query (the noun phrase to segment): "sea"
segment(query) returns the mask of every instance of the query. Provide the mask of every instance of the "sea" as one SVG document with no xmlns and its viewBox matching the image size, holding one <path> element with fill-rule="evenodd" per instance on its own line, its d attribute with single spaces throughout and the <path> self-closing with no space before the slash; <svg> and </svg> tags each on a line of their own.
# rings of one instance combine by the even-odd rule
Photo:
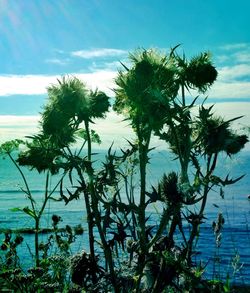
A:
<svg viewBox="0 0 250 293">
<path fill-rule="evenodd" d="M 195 261 L 205 267 L 205 277 L 225 280 L 228 276 L 233 284 L 250 284 L 250 160 L 250 151 L 248 150 L 230 158 L 223 154 L 219 159 L 216 174 L 223 178 L 236 178 L 245 175 L 240 181 L 224 188 L 224 196 L 222 197 L 217 189 L 211 190 L 206 207 L 204 223 L 200 226 L 200 232 L 197 241 Z M 15 208 L 22 208 L 29 205 L 29 201 L 22 190 L 23 182 L 19 172 L 8 158 L 0 158 L 0 229 L 21 229 L 34 227 L 34 220 L 21 211 L 11 211 Z M 41 224 L 42 228 L 52 228 L 51 216 L 55 214 L 61 217 L 60 226 L 70 225 L 74 226 L 81 224 L 86 231 L 87 227 L 85 206 L 82 196 L 77 200 L 72 201 L 66 205 L 63 201 L 49 201 L 43 215 Z M 150 153 L 150 158 L 147 173 L 147 189 L 150 193 L 152 186 L 156 186 L 163 174 L 174 170 L 178 172 L 178 164 L 167 150 L 155 150 Z M 45 175 L 22 168 L 33 196 L 39 205 L 44 195 Z M 33 241 L 34 234 L 24 234 L 24 241 L 18 251 L 20 262 L 27 266 L 31 265 L 31 257 L 34 252 Z M 221 231 L 220 247 L 216 246 L 216 236 L 211 225 L 217 219 L 219 212 L 223 215 L 225 222 Z M 83 249 L 88 250 L 88 242 L 87 231 L 77 238 L 72 247 L 72 253 L 77 253 Z M 151 205 L 147 213 L 156 226 L 159 222 L 159 206 Z M 96 156 L 97 168 L 101 166 L 101 162 L 105 155 L 105 150 L 99 150 Z M 51 190 L 58 181 L 58 177 L 54 176 L 50 183 Z M 40 241 L 46 242 L 48 234 L 40 234 Z M 4 238 L 4 234 L 0 232 L 0 245 Z M 59 199 L 59 192 L 55 191 L 54 197 Z"/>
</svg>

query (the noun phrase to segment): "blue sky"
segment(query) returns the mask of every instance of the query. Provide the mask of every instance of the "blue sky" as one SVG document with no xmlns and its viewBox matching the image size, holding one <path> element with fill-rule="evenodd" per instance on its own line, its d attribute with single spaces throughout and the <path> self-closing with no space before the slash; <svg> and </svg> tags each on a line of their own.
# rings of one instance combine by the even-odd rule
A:
<svg viewBox="0 0 250 293">
<path fill-rule="evenodd" d="M 243 123 L 250 124 L 249 112 L 250 108 L 250 0 L 231 1 L 227 0 L 212 0 L 208 1 L 194 0 L 158 0 L 154 1 L 144 0 L 133 1 L 129 0 L 81 0 L 0 0 L 0 141 L 16 136 L 26 135 L 35 130 L 39 118 L 38 114 L 46 99 L 46 88 L 50 83 L 54 83 L 59 76 L 66 74 L 73 74 L 84 80 L 89 87 L 98 87 L 112 96 L 113 80 L 116 74 L 120 60 L 126 60 L 128 52 L 140 47 L 146 48 L 157 47 L 166 52 L 177 44 L 182 44 L 181 50 L 184 50 L 187 56 L 191 56 L 208 49 L 212 54 L 215 65 L 219 72 L 218 80 L 209 94 L 210 100 L 218 103 L 218 112 L 228 117 L 241 114 L 245 115 Z M 106 136 L 118 129 L 106 122 Z M 114 113 L 110 113 L 108 117 L 110 123 L 118 121 Z"/>
</svg>

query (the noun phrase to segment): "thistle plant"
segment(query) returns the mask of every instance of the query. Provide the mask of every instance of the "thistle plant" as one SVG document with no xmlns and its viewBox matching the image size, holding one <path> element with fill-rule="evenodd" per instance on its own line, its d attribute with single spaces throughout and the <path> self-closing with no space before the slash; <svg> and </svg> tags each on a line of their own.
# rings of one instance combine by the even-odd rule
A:
<svg viewBox="0 0 250 293">
<path fill-rule="evenodd" d="M 124 71 L 120 71 L 116 80 L 117 88 L 115 89 L 116 99 L 114 106 L 114 110 L 118 112 L 126 115 L 131 122 L 132 127 L 136 134 L 138 147 L 140 174 L 140 197 L 138 207 L 138 220 L 139 226 L 140 252 L 137 272 L 139 276 L 138 287 L 139 288 L 140 281 L 145 263 L 145 257 L 148 251 L 148 240 L 146 234 L 146 219 L 145 215 L 146 207 L 146 168 L 149 159 L 148 154 L 150 150 L 150 141 L 153 131 L 157 131 L 163 127 L 165 117 L 169 115 L 170 109 L 170 105 L 176 96 L 178 89 L 175 78 L 175 65 L 171 59 L 153 50 L 141 50 L 129 56 L 132 65 L 130 69 L 124 66 Z"/>
<path fill-rule="evenodd" d="M 232 122 L 240 117 L 227 121 L 220 117 L 216 117 L 212 112 L 213 107 L 205 107 L 203 103 L 199 108 L 198 115 L 194 117 L 194 108 L 196 107 L 197 97 L 192 100 L 190 104 L 187 103 L 186 92 L 190 95 L 191 90 L 203 95 L 212 86 L 216 79 L 217 72 L 211 61 L 210 54 L 205 52 L 193 58 L 188 61 L 185 56 L 181 57 L 176 52 L 177 47 L 172 50 L 168 56 L 164 56 L 153 50 L 143 50 L 130 55 L 131 67 L 129 68 L 123 64 L 124 70 L 120 71 L 116 80 L 117 88 L 115 89 L 116 97 L 114 108 L 118 113 L 124 114 L 126 118 L 130 120 L 137 137 L 140 171 L 140 197 L 138 207 L 138 216 L 140 247 L 137 275 L 139 275 L 138 290 L 149 250 L 154 247 L 164 231 L 169 225 L 168 238 L 169 243 L 174 242 L 174 235 L 178 227 L 183 239 L 184 250 L 183 250 L 187 263 L 191 266 L 195 239 L 198 235 L 200 225 L 203 221 L 205 208 L 209 191 L 215 186 L 223 187 L 236 182 L 243 177 L 232 179 L 227 176 L 224 180 L 214 175 L 219 153 L 224 152 L 229 156 L 236 154 L 242 149 L 247 141 L 247 136 L 236 134 L 230 127 Z M 158 189 L 153 190 L 155 201 L 161 201 L 166 205 L 157 231 L 153 238 L 149 241 L 146 236 L 146 225 L 145 216 L 147 204 L 145 198 L 146 194 L 146 166 L 149 160 L 148 155 L 150 148 L 150 140 L 153 134 L 157 135 L 169 145 L 171 150 L 175 155 L 180 164 L 180 175 L 172 173 L 164 177 Z M 183 228 L 183 220 L 187 221 L 192 227 L 190 235 L 185 235 Z M 190 211 L 198 202 L 200 206 L 199 213 Z M 158 288 L 159 283 L 155 283 L 154 288 Z M 201 164 L 205 165 L 204 172 Z"/>
<path fill-rule="evenodd" d="M 224 180 L 214 175 L 216 168 L 219 154 L 225 152 L 229 157 L 239 152 L 244 146 L 248 140 L 246 135 L 238 135 L 235 131 L 231 129 L 231 123 L 242 117 L 237 117 L 226 122 L 222 117 L 218 117 L 213 114 L 213 106 L 205 107 L 203 102 L 199 108 L 198 115 L 194 116 L 194 108 L 196 107 L 197 97 L 195 97 L 189 105 L 186 100 L 186 93 L 195 90 L 199 93 L 205 94 L 208 89 L 212 86 L 217 77 L 217 72 L 211 61 L 210 53 L 203 53 L 193 58 L 189 62 L 184 56 L 180 57 L 176 52 L 176 47 L 170 54 L 177 69 L 176 74 L 179 86 L 179 91 L 181 99 L 176 98 L 173 103 L 172 114 L 165 118 L 165 123 L 164 128 L 155 133 L 169 144 L 172 151 L 176 156 L 180 164 L 180 177 L 177 183 L 179 189 L 182 193 L 182 206 L 190 207 L 200 202 L 200 209 L 198 213 L 188 212 L 184 213 L 184 217 L 193 228 L 188 239 L 183 238 L 187 248 L 187 258 L 190 263 L 193 250 L 194 239 L 198 235 L 199 225 L 204 221 L 204 213 L 209 192 L 214 186 L 218 186 L 222 189 L 225 186 L 236 182 L 242 178 L 231 179 L 227 176 Z M 202 165 L 206 167 L 204 172 Z"/>
<path fill-rule="evenodd" d="M 87 215 L 90 255 L 93 265 L 97 267 L 95 253 L 95 242 L 93 230 L 95 224 L 98 230 L 107 263 L 113 281 L 114 283 L 114 271 L 111 251 L 104 234 L 101 224 L 101 214 L 99 210 L 99 199 L 94 185 L 95 177 L 94 170 L 92 166 L 92 143 L 93 139 L 99 141 L 99 137 L 94 131 L 90 129 L 90 124 L 93 123 L 92 119 L 99 118 L 104 118 L 109 106 L 108 98 L 104 93 L 97 90 L 93 91 L 88 90 L 83 82 L 74 77 L 63 77 L 62 80 L 58 80 L 58 84 L 48 87 L 48 93 L 49 99 L 42 113 L 41 127 L 42 127 L 41 135 L 48 139 L 51 143 L 55 145 L 60 154 L 51 158 L 53 163 L 63 169 L 69 176 L 71 184 L 73 184 L 72 173 L 74 169 L 77 172 L 79 185 L 73 194 L 69 191 L 69 197 L 63 192 L 63 184 L 61 184 L 61 197 L 65 200 L 66 204 L 73 199 L 78 198 L 80 193 L 84 194 Z M 81 146 L 77 151 L 73 152 L 71 146 L 76 142 L 76 138 L 81 141 Z M 81 157 L 85 144 L 87 144 L 87 156 Z M 93 270 L 93 279 L 96 279 L 95 270 Z"/>
<path fill-rule="evenodd" d="M 227 121 L 213 113 L 213 106 L 205 107 L 205 99 L 201 106 L 197 104 L 198 98 L 192 98 L 191 92 L 204 95 L 216 80 L 217 72 L 211 61 L 209 53 L 203 53 L 188 60 L 185 56 L 181 57 L 177 52 L 177 46 L 167 56 L 156 50 L 139 50 L 129 55 L 130 65 L 122 64 L 123 68 L 116 77 L 115 100 L 113 109 L 130 122 L 137 139 L 129 144 L 129 149 L 117 151 L 110 147 L 101 166 L 97 168 L 93 162 L 92 143 L 100 143 L 100 138 L 91 128 L 95 118 L 104 118 L 109 108 L 109 99 L 103 92 L 88 90 L 84 83 L 75 77 L 62 77 L 56 84 L 48 86 L 48 101 L 41 114 L 40 131 L 36 136 L 31 137 L 26 150 L 20 153 L 17 160 L 12 160 L 21 171 L 20 166 L 27 166 L 50 175 L 61 174 L 58 185 L 61 199 L 68 203 L 79 198 L 83 193 L 87 216 L 89 251 L 72 257 L 71 268 L 72 282 L 80 289 L 96 292 L 126 292 L 130 290 L 134 292 L 188 292 L 192 290 L 209 290 L 208 284 L 201 278 L 205 268 L 195 266 L 193 259 L 201 225 L 205 219 L 205 210 L 210 190 L 218 187 L 222 196 L 224 186 L 233 184 L 242 178 L 219 177 L 215 174 L 219 155 L 224 152 L 229 158 L 238 153 L 248 141 L 247 136 L 236 134 L 231 125 L 238 117 Z M 158 184 L 149 190 L 147 168 L 150 160 L 151 138 L 155 135 L 164 141 L 179 164 L 179 171 L 163 174 Z M 157 202 L 162 208 L 162 212 L 157 215 L 157 225 L 151 225 L 148 207 Z M 39 222 L 45 205 L 37 212 L 31 199 L 31 209 L 27 211 Z M 65 242 L 56 231 L 56 238 L 59 246 Z M 137 168 L 139 175 L 139 192 L 135 186 Z M 52 196 L 48 191 L 45 195 L 46 203 Z M 63 267 L 60 281 L 66 275 Z M 68 230 L 71 241 L 74 235 Z M 28 184 L 25 192 L 29 195 Z M 179 232 L 178 243 L 175 239 Z M 36 257 L 39 265 L 39 253 Z M 101 254 L 105 259 L 100 259 Z M 96 237 L 94 231 L 98 233 Z"/>
</svg>

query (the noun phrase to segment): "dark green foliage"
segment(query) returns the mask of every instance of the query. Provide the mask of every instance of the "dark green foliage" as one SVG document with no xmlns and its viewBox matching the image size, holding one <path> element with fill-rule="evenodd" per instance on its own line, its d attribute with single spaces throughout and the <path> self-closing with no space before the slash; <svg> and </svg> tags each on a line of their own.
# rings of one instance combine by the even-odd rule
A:
<svg viewBox="0 0 250 293">
<path fill-rule="evenodd" d="M 49 137 L 52 142 L 60 147 L 64 147 L 71 143 L 75 141 L 74 137 L 75 129 L 74 125 L 74 121 L 71 121 L 71 119 L 63 113 L 61 109 L 56 108 L 55 104 L 50 106 L 46 107 L 42 115 L 43 119 L 42 126 L 44 134 L 48 137 Z"/>
<path fill-rule="evenodd" d="M 29 148 L 25 151 L 20 152 L 17 161 L 20 166 L 27 166 L 32 169 L 36 169 L 39 173 L 41 172 L 45 172 L 46 170 L 50 170 L 51 174 L 56 174 L 59 170 L 59 166 L 56 165 L 55 160 L 58 157 L 62 156 L 62 152 L 59 148 L 55 147 L 55 144 L 47 137 L 40 135 L 35 136 L 31 138 L 33 138 L 31 143 L 26 143 L 26 145 Z"/>
<path fill-rule="evenodd" d="M 108 96 L 103 92 L 99 91 L 95 90 L 97 91 L 92 91 L 90 92 L 90 96 L 89 115 L 90 119 L 95 118 L 104 118 L 105 116 L 105 114 L 108 110 L 110 105 Z"/>
<path fill-rule="evenodd" d="M 218 74 L 215 68 L 211 63 L 208 53 L 203 53 L 198 56 L 191 59 L 187 66 L 186 70 L 185 71 L 187 84 L 192 88 L 194 88 L 198 89 L 198 91 L 202 93 L 206 92 L 216 79 Z"/>
<path fill-rule="evenodd" d="M 130 69 L 123 72 L 120 71 L 115 83 L 119 86 L 115 89 L 116 99 L 114 106 L 115 111 L 119 113 L 124 113 L 130 117 L 133 127 L 148 127 L 149 129 L 159 129 L 163 124 L 163 120 L 167 114 L 169 109 L 169 104 L 173 98 L 177 95 L 178 90 L 178 86 L 175 81 L 175 72 L 174 64 L 167 58 L 156 51 L 152 50 L 142 50 L 130 55 L 130 59 L 132 62 L 132 66 Z"/>
<path fill-rule="evenodd" d="M 185 58 L 185 54 L 182 58 L 176 52 L 178 46 L 171 51 L 171 56 L 176 65 L 178 69 L 178 80 L 179 84 L 187 89 L 192 89 L 196 90 L 200 93 L 205 93 L 212 85 L 215 81 L 217 77 L 218 73 L 216 69 L 212 64 L 210 54 L 207 52 L 202 53 L 199 55 L 194 57 L 189 61 Z"/>
<path fill-rule="evenodd" d="M 200 109 L 197 124 L 196 123 L 197 131 L 197 141 L 201 147 L 200 151 L 204 151 L 205 154 L 213 154 L 218 153 L 223 151 L 230 155 L 238 153 L 244 146 L 248 141 L 247 135 L 239 135 L 234 131 L 230 128 L 231 122 L 235 120 L 240 118 L 240 117 L 225 121 L 220 117 L 215 117 L 211 112 L 212 108 L 205 109 L 203 105 Z"/>
<path fill-rule="evenodd" d="M 44 136 L 45 135 L 60 148 L 67 146 L 75 141 L 75 133 L 79 128 L 79 127 L 82 122 L 89 123 L 94 118 L 103 118 L 109 107 L 109 98 L 103 92 L 97 91 L 89 91 L 86 87 L 84 83 L 75 77 L 64 77 L 60 80 L 58 80 L 58 84 L 48 87 L 48 92 L 49 100 L 42 113 L 42 119 L 41 123 Z"/>
<path fill-rule="evenodd" d="M 1 269 L 3 270 L 6 269 L 14 269 L 19 268 L 19 258 L 17 252 L 17 248 L 23 241 L 24 239 L 20 234 L 14 235 L 10 232 L 5 232 L 5 237 L 1 244 L 0 249 L 5 252 L 5 258 L 3 266 Z M 0 259 L 0 265 L 2 262 L 1 257 Z"/>
<path fill-rule="evenodd" d="M 99 266 L 96 266 L 97 260 L 93 262 L 90 255 L 88 254 L 84 251 L 81 252 L 71 257 L 70 262 L 70 266 L 72 282 L 77 285 L 84 288 L 87 290 L 92 287 L 93 287 L 93 273 L 97 274 L 99 279 L 101 279 L 104 274 L 103 268 Z"/>
<path fill-rule="evenodd" d="M 48 87 L 48 93 L 49 99 L 48 106 L 53 106 L 64 113 L 65 117 L 69 119 L 81 113 L 82 116 L 84 112 L 87 117 L 88 115 L 88 109 L 89 105 L 88 92 L 84 83 L 75 77 L 67 77 L 63 76 L 61 80 L 58 80 L 58 85 L 52 85 Z"/>
<path fill-rule="evenodd" d="M 176 205 L 181 203 L 183 195 L 182 194 L 178 187 L 178 175 L 174 172 L 172 172 L 168 174 L 169 175 L 164 174 L 162 179 L 160 183 L 161 198 L 165 201 L 170 205 Z"/>
<path fill-rule="evenodd" d="M 6 233 L 4 243 L 5 260 L 0 259 L 1 270 L 0 273 L 0 283 L 1 289 L 10 289 L 16 292 L 63 292 L 63 290 L 67 290 L 71 287 L 70 282 L 69 270 L 70 264 L 70 245 L 74 242 L 77 235 L 80 235 L 84 232 L 80 226 L 73 228 L 68 225 L 62 231 L 58 228 L 58 224 L 62 219 L 56 215 L 52 216 L 53 227 L 48 235 L 47 242 L 41 242 L 39 245 L 39 249 L 41 253 L 40 266 L 32 267 L 25 270 L 21 270 L 19 263 L 20 261 L 18 257 L 16 248 L 23 242 L 23 237 L 19 235 L 13 237 L 11 233 Z"/>
</svg>

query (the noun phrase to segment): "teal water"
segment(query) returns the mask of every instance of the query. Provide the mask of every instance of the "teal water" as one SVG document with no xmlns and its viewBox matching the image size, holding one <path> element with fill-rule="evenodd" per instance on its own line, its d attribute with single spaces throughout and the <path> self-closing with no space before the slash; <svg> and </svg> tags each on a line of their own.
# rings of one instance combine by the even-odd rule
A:
<svg viewBox="0 0 250 293">
<path fill-rule="evenodd" d="M 201 228 L 201 232 L 197 248 L 198 253 L 196 259 L 207 265 L 207 273 L 208 277 L 214 277 L 214 272 L 225 278 L 228 271 L 233 280 L 238 283 L 245 283 L 250 284 L 250 200 L 247 198 L 250 193 L 250 152 L 244 151 L 241 154 L 231 160 L 224 157 L 220 158 L 217 174 L 224 177 L 228 174 L 233 177 L 237 177 L 244 174 L 246 175 L 241 181 L 225 188 L 225 199 L 220 198 L 218 190 L 211 191 L 206 210 L 206 221 Z M 28 201 L 20 189 L 22 183 L 20 175 L 9 160 L 0 159 L 0 228 L 16 228 L 33 227 L 33 220 L 22 212 L 11 212 L 10 209 L 14 207 L 23 207 L 28 205 Z M 49 201 L 42 220 L 42 227 L 51 227 L 51 215 L 56 214 L 62 217 L 63 221 L 60 225 L 75 225 L 82 224 L 86 229 L 86 217 L 83 197 L 78 200 L 70 202 L 67 206 L 62 202 Z M 178 169 L 177 163 L 170 156 L 166 151 L 155 151 L 151 156 L 148 172 L 148 190 L 151 185 L 156 184 L 163 173 Z M 214 269 L 214 258 L 216 250 L 215 242 L 212 227 L 212 222 L 215 221 L 219 212 L 224 214 L 225 222 L 222 233 L 222 244 L 219 251 L 220 261 Z M 34 198 L 39 202 L 43 196 L 43 188 L 45 180 L 44 176 L 24 169 L 26 175 Z M 73 245 L 73 251 L 78 251 L 87 246 L 87 232 Z M 29 252 L 25 244 L 20 252 L 21 260 L 28 260 Z M 238 271 L 234 271 L 232 264 L 232 260 L 236 255 L 240 256 L 238 267 L 242 268 Z M 152 221 L 157 224 L 157 219 L 154 215 L 156 210 L 153 205 L 149 211 Z M 30 244 L 32 249 L 32 235 L 25 235 L 26 244 Z M 56 181 L 55 177 L 50 184 L 52 189 Z M 41 240 L 46 240 L 47 235 L 42 235 Z M 0 242 L 4 236 L 0 233 Z M 55 197 L 60 196 L 56 192 Z"/>
</svg>

